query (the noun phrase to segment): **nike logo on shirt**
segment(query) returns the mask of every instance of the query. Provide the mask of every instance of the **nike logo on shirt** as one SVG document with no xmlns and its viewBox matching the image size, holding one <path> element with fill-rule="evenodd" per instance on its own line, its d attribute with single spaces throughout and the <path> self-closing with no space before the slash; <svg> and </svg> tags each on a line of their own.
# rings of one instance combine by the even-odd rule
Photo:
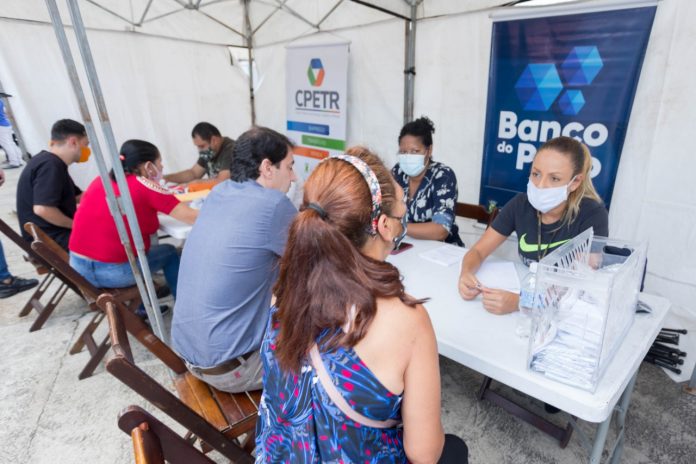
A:
<svg viewBox="0 0 696 464">
<path fill-rule="evenodd" d="M 519 247 L 522 252 L 529 253 L 548 249 L 557 247 L 565 243 L 571 239 L 567 239 L 548 244 L 541 244 L 540 246 L 536 243 L 530 244 L 526 242 L 526 233 L 520 237 L 519 242 Z"/>
</svg>

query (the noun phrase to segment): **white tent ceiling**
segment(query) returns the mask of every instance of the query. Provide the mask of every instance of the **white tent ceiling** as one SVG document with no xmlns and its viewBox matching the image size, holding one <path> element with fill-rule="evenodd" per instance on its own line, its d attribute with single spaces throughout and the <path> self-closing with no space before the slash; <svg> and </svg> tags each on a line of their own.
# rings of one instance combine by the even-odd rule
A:
<svg viewBox="0 0 696 464">
<path fill-rule="evenodd" d="M 79 0 L 85 25 L 90 29 L 94 29 L 138 33 L 208 43 L 245 47 L 244 0 Z M 389 20 L 399 16 L 406 18 L 410 16 L 410 0 L 249 0 L 249 13 L 254 46 L 287 41 L 319 32 L 337 30 Z M 510 3 L 510 0 L 412 0 L 418 2 L 417 15 L 419 19 L 469 12 Z M 43 0 L 3 0 L 0 5 L 0 18 L 45 22 L 51 22 Z M 71 24 L 65 3 L 58 1 L 64 24 Z"/>
</svg>

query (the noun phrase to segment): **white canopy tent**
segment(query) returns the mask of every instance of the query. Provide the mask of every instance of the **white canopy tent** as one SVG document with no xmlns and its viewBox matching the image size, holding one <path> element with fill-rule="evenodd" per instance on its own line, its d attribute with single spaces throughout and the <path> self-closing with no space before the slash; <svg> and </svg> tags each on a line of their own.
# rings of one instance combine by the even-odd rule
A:
<svg viewBox="0 0 696 464">
<path fill-rule="evenodd" d="M 397 135 L 403 121 L 406 42 L 405 25 L 412 12 L 408 0 L 248 0 L 80 0 L 80 4 L 117 141 L 133 138 L 148 139 L 160 147 L 168 172 L 190 166 L 196 159 L 189 132 L 195 123 L 204 119 L 218 126 L 224 134 L 235 138 L 252 123 L 247 67 L 247 30 L 254 31 L 251 43 L 255 66 L 255 122 L 285 132 L 285 46 L 296 39 L 320 43 L 350 40 L 348 144 L 369 144 L 390 164 L 394 162 Z M 649 241 L 647 291 L 669 297 L 675 312 L 696 327 L 696 196 L 691 189 L 696 160 L 690 151 L 693 110 L 696 105 L 696 86 L 689 85 L 696 70 L 691 48 L 696 41 L 696 3 L 688 0 L 661 0 L 659 4 L 635 100 L 615 186 L 610 217 L 611 236 Z M 491 14 L 508 0 L 425 0 L 416 7 L 417 29 L 415 68 L 414 115 L 426 114 L 436 122 L 434 157 L 453 167 L 458 177 L 460 201 L 477 202 L 480 182 L 491 31 Z M 0 81 L 7 92 L 16 96 L 10 101 L 28 149 L 34 153 L 45 147 L 52 122 L 63 117 L 81 119 L 43 0 L 3 0 L 0 4 Z M 76 180 L 83 188 L 96 174 L 96 167 L 89 163 L 71 168 Z M 611 0 L 573 1 L 555 8 L 612 6 L 618 2 Z M 63 10 L 63 20 L 69 24 L 69 15 Z"/>
</svg>

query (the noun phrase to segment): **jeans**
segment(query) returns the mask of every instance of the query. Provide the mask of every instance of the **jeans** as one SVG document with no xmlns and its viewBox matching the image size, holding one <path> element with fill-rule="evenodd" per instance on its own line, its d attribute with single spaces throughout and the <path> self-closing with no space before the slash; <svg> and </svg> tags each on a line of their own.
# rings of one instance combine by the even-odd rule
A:
<svg viewBox="0 0 696 464">
<path fill-rule="evenodd" d="M 2 242 L 0 242 L 0 281 L 2 281 L 11 278 L 12 276 L 9 272 L 8 266 L 7 263 L 2 245 Z"/>
<path fill-rule="evenodd" d="M 135 279 L 128 262 L 122 263 L 108 263 L 92 260 L 70 252 L 70 265 L 88 281 L 98 288 L 122 288 L 135 285 Z M 147 254 L 147 259 L 151 272 L 164 271 L 165 278 L 171 290 L 172 294 L 176 299 L 177 282 L 180 258 L 174 246 L 166 244 L 152 246 Z"/>
</svg>

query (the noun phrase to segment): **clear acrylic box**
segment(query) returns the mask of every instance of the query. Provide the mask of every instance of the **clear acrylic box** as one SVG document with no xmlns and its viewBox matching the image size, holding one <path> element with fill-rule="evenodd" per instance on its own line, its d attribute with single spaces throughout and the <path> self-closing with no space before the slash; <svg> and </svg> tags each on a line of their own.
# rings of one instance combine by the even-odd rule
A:
<svg viewBox="0 0 696 464">
<path fill-rule="evenodd" d="M 634 318 L 640 285 L 646 261 L 646 244 L 596 236 L 590 228 L 543 258 L 538 264 L 528 356 L 528 368 L 554 380 L 593 392 L 607 367 L 630 328 Z"/>
</svg>

